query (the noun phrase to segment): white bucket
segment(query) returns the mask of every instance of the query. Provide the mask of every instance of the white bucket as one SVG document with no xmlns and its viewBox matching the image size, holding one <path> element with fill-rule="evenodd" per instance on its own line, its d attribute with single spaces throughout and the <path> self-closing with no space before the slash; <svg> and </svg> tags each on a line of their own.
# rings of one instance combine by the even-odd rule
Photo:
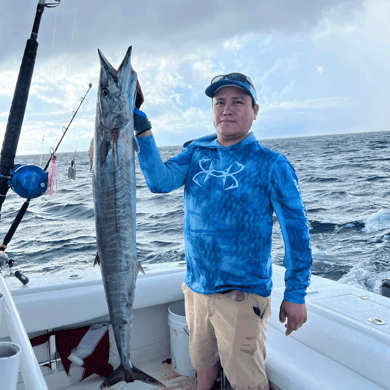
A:
<svg viewBox="0 0 390 390">
<path fill-rule="evenodd" d="M 0 342 L 0 390 L 15 390 L 17 385 L 21 348 L 16 344 L 9 342 Z"/>
<path fill-rule="evenodd" d="M 187 325 L 186 325 L 184 301 L 179 301 L 170 305 L 168 309 L 168 324 L 170 328 L 170 338 L 171 352 L 172 366 L 175 372 L 181 375 L 195 377 L 196 370 L 192 367 L 189 350 L 189 331 Z"/>
</svg>

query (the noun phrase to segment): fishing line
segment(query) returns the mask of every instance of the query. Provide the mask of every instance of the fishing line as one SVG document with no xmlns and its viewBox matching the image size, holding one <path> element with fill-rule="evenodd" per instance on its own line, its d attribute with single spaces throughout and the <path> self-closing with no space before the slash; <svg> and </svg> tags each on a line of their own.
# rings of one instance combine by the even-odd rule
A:
<svg viewBox="0 0 390 390">
<path fill-rule="evenodd" d="M 88 89 L 84 96 L 81 99 L 79 105 L 76 110 L 77 111 L 73 111 L 72 117 L 70 121 L 66 127 L 63 127 L 63 133 L 60 140 L 55 148 L 50 148 L 50 153 L 51 155 L 48 162 L 43 170 L 46 171 L 53 156 L 54 156 L 58 149 L 64 137 L 75 117 L 77 113 L 89 91 L 92 87 L 92 83 L 89 83 Z"/>
<path fill-rule="evenodd" d="M 54 47 L 56 32 L 57 20 L 57 16 L 58 12 L 56 8 L 55 13 L 54 24 L 53 33 L 52 46 L 50 63 L 49 76 L 49 87 L 53 86 L 52 85 L 52 67 L 53 61 Z M 45 101 L 44 116 L 44 120 L 42 136 L 41 153 L 39 166 L 42 167 L 43 143 L 44 145 L 44 136 L 46 128 L 47 118 L 46 119 L 47 105 L 47 100 Z"/>
<path fill-rule="evenodd" d="M 79 1 L 77 1 L 76 6 L 75 14 L 74 16 L 71 40 L 68 53 L 68 60 L 67 67 L 65 75 L 65 82 L 63 91 L 62 102 L 62 106 L 61 110 L 60 117 L 63 115 L 64 111 L 64 105 L 66 88 L 68 83 L 68 73 L 70 64 L 71 54 L 71 49 L 72 51 L 74 37 L 76 24 L 76 19 L 78 11 L 78 7 Z"/>
</svg>

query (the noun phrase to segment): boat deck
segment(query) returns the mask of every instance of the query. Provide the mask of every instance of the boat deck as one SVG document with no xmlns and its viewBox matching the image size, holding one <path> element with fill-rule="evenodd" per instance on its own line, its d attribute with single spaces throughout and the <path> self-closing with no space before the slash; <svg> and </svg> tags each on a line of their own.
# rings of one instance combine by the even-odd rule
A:
<svg viewBox="0 0 390 390">
<path fill-rule="evenodd" d="M 166 361 L 171 358 L 167 355 L 166 359 L 157 359 L 143 363 L 137 364 L 137 368 L 147 373 L 161 382 L 170 390 L 197 390 L 196 382 L 196 378 L 192 377 L 184 376 L 177 374 L 173 369 L 171 364 Z M 67 390 L 97 390 L 101 384 L 104 378 L 94 374 L 81 382 L 65 388 Z M 110 388 L 110 390 L 129 390 L 133 389 L 142 390 L 159 390 L 160 388 L 151 386 L 148 384 L 138 381 L 130 383 L 121 382 Z M 216 390 L 221 389 L 221 378 L 218 379 L 212 390 Z M 110 358 L 110 363 L 119 363 L 119 358 L 112 354 Z M 270 390 L 283 390 L 271 383 L 270 383 Z M 227 390 L 233 390 L 228 382 Z"/>
<path fill-rule="evenodd" d="M 171 357 L 167 355 L 166 359 L 159 359 L 143 363 L 137 364 L 137 368 L 145 372 L 164 383 L 169 390 L 196 390 L 196 379 L 193 377 L 182 376 L 174 372 L 171 364 L 162 362 Z M 97 390 L 101 384 L 104 378 L 97 375 L 93 375 L 88 378 L 72 386 L 66 387 L 66 390 Z M 120 382 L 109 389 L 114 390 L 129 390 L 133 389 L 140 390 L 156 390 L 161 388 L 151 386 L 151 385 L 138 381 L 131 383 Z M 116 359 L 110 359 L 110 363 L 114 363 L 114 367 L 116 367 L 114 360 Z"/>
<path fill-rule="evenodd" d="M 272 316 L 268 319 L 266 369 L 268 378 L 278 386 L 271 386 L 272 390 L 296 390 L 351 389 L 390 390 L 387 375 L 390 359 L 390 299 L 352 286 L 314 276 L 306 298 L 309 321 L 297 332 L 286 338 L 284 324 L 280 323 L 278 315 L 285 288 L 284 283 L 284 269 L 275 265 L 273 271 Z M 141 278 L 137 282 L 138 301 L 135 300 L 131 339 L 131 351 L 132 361 L 136 367 L 159 380 L 172 390 L 196 389 L 195 378 L 178 375 L 169 362 L 171 351 L 170 345 L 171 328 L 169 306 L 184 299 L 181 287 L 185 272 L 166 272 Z M 87 325 L 107 326 L 109 319 L 105 303 L 104 288 L 99 280 L 70 282 L 52 286 L 37 286 L 15 289 L 13 295 L 27 332 L 31 339 L 47 332 L 67 330 Z M 48 389 L 53 390 L 67 389 L 72 390 L 98 390 L 104 378 L 94 375 L 79 383 L 74 383 L 78 375 L 67 375 L 55 347 L 56 337 L 50 336 L 50 340 L 33 348 L 41 367 Z M 132 383 L 121 382 L 112 386 L 109 390 L 132 389 L 157 389 L 150 385 L 137 381 Z M 108 325 L 111 347 L 109 360 L 115 369 L 119 364 L 112 327 Z M 0 327 L 0 339 L 9 337 L 4 327 Z M 27 390 L 20 377 L 17 390 Z M 73 373 L 79 374 L 76 365 Z"/>
</svg>

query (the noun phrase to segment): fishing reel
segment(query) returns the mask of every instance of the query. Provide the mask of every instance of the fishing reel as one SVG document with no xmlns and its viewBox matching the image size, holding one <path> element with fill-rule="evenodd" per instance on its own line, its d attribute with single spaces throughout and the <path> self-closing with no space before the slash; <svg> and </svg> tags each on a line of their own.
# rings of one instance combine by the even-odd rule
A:
<svg viewBox="0 0 390 390">
<path fill-rule="evenodd" d="M 15 276 L 22 284 L 26 285 L 29 281 L 29 280 L 22 272 L 18 271 L 17 270 L 14 274 L 12 271 L 15 259 L 10 259 L 8 255 L 5 253 L 1 253 L 0 256 L 0 272 L 1 274 L 3 268 L 3 264 L 8 265 L 10 274 L 8 275 L 11 276 Z"/>
<path fill-rule="evenodd" d="M 37 166 L 31 165 L 22 164 L 16 164 L 13 169 L 10 170 L 10 176 L 7 176 L 9 186 L 15 193 L 22 197 L 27 199 L 31 199 L 36 198 L 42 195 L 46 192 L 48 183 L 48 177 L 44 170 Z"/>
</svg>

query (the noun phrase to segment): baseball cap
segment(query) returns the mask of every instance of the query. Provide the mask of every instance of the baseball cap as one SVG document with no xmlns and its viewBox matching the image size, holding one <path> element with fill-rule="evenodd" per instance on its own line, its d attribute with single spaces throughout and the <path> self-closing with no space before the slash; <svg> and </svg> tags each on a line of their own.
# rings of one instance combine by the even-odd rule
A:
<svg viewBox="0 0 390 390">
<path fill-rule="evenodd" d="M 242 89 L 251 96 L 255 103 L 257 102 L 257 94 L 253 83 L 249 77 L 243 74 L 239 73 L 231 73 L 229 74 L 216 76 L 211 80 L 210 85 L 206 88 L 205 93 L 208 97 L 212 98 L 218 90 L 224 87 L 229 86 L 235 86 Z"/>
</svg>

